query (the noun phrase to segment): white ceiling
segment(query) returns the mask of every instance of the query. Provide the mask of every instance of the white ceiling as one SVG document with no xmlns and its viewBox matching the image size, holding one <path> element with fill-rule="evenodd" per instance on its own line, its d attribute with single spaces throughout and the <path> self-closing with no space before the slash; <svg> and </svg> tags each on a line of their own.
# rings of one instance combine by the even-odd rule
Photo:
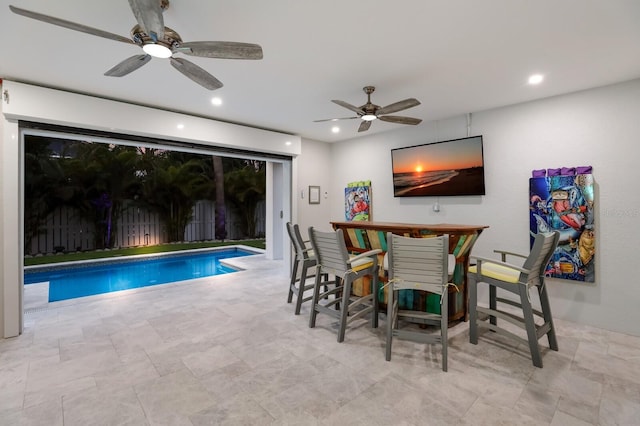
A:
<svg viewBox="0 0 640 426">
<path fill-rule="evenodd" d="M 43 0 L 0 0 L 0 78 L 74 91 L 278 131 L 329 142 L 357 137 L 358 120 L 318 123 L 313 120 L 354 115 L 350 111 L 329 101 L 336 98 L 358 106 L 367 101 L 361 87 L 374 84 L 373 102 L 382 106 L 413 96 L 423 104 L 399 113 L 429 121 L 618 82 L 640 77 L 640 0 L 367 0 L 251 0 L 199 1 L 173 0 L 164 15 L 165 24 L 179 33 L 184 41 L 217 40 L 259 43 L 265 52 L 263 61 L 225 60 L 184 56 L 221 80 L 225 86 L 215 91 L 205 90 L 173 69 L 166 60 L 154 59 L 139 70 L 121 78 L 107 77 L 102 74 L 125 58 L 142 52 L 138 47 L 66 29 L 13 14 L 8 4 L 126 36 L 136 22 L 127 1 Z M 366 134 L 395 130 L 403 125 L 376 121 Z M 537 87 L 525 83 L 531 73 L 544 73 L 545 81 Z M 214 95 L 223 98 L 223 105 L 215 108 L 209 101 Z M 342 131 L 336 135 L 329 130 L 338 123 Z"/>
</svg>

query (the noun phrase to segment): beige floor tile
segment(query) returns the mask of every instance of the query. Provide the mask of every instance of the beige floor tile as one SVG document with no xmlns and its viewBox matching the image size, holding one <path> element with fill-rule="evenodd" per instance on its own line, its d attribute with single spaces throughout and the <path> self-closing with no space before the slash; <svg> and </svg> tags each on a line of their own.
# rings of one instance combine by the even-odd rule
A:
<svg viewBox="0 0 640 426">
<path fill-rule="evenodd" d="M 174 414 L 181 418 L 186 418 L 210 407 L 215 403 L 215 399 L 189 370 L 184 369 L 167 375 L 141 383 L 135 386 L 135 392 L 150 423 L 157 424 L 162 424 Z"/>
<path fill-rule="evenodd" d="M 132 387 L 124 389 L 119 389 L 118 392 L 92 390 L 63 398 L 64 426 L 83 426 L 93 424 L 116 425 L 129 425 L 133 426 L 144 425 L 146 421 L 145 414 Z"/>
<path fill-rule="evenodd" d="M 259 425 L 577 425 L 640 424 L 640 338 L 556 319 L 560 352 L 550 351 L 545 340 L 541 339 L 544 369 L 534 368 L 527 347 L 485 332 L 476 346 L 469 343 L 468 323 L 459 323 L 449 328 L 449 372 L 442 372 L 440 348 L 394 339 L 391 362 L 385 361 L 385 315 L 381 313 L 379 329 L 372 329 L 365 320 L 348 327 L 344 343 L 337 343 L 336 320 L 319 314 L 316 328 L 310 330 L 308 302 L 297 317 L 286 300 L 289 278 L 281 263 L 258 257 L 235 260 L 246 270 L 233 274 L 57 303 L 39 304 L 25 314 L 25 331 L 20 337 L 0 341 L 0 425 L 73 425 L 96 424 L 170 425 L 242 424 Z"/>
</svg>

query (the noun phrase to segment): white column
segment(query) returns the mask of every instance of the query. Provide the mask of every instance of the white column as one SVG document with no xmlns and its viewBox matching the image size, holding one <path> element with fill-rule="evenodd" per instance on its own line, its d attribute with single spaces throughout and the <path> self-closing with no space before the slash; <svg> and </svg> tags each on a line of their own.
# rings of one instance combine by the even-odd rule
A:
<svg viewBox="0 0 640 426">
<path fill-rule="evenodd" d="M 290 220 L 291 214 L 291 167 L 290 162 L 271 162 L 267 162 L 266 177 L 266 224 L 267 258 L 272 259 L 289 259 L 290 247 L 286 234 L 285 223 Z"/>
<path fill-rule="evenodd" d="M 22 209 L 20 202 L 19 191 L 21 187 L 20 180 L 19 130 L 16 122 L 9 122 L 0 115 L 0 149 L 0 242 L 0 331 L 3 338 L 18 336 L 22 332 L 23 324 L 23 311 L 22 307 L 23 283 L 22 269 L 23 259 L 21 238 L 21 223 L 20 216 Z M 2 100 L 3 107 L 6 101 Z"/>
</svg>

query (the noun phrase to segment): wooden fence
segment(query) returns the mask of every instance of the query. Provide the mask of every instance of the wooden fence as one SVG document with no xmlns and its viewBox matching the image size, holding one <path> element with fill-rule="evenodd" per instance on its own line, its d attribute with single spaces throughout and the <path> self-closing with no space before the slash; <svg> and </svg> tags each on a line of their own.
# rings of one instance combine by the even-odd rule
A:
<svg viewBox="0 0 640 426">
<path fill-rule="evenodd" d="M 48 216 L 38 235 L 26 243 L 26 254 L 30 254 L 81 251 L 95 249 L 93 224 L 81 219 L 72 208 L 61 207 Z M 157 214 L 139 206 L 129 205 L 124 208 L 117 221 L 116 235 L 114 247 L 121 248 L 161 244 L 168 242 L 165 228 Z M 202 200 L 197 202 L 192 211 L 192 219 L 185 229 L 184 241 L 190 242 L 215 240 L 214 202 L 206 200 Z M 233 240 L 240 237 L 234 214 L 227 207 L 226 218 L 226 227 L 227 235 L 226 239 Z M 265 203 L 261 203 L 256 210 L 257 225 L 256 234 L 264 237 L 265 229 Z"/>
</svg>

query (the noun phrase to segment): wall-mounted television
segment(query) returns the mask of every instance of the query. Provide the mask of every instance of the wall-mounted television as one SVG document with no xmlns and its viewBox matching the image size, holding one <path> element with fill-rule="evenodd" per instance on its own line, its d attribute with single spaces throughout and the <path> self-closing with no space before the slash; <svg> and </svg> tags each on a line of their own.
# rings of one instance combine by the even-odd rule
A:
<svg viewBox="0 0 640 426">
<path fill-rule="evenodd" d="M 483 136 L 471 137 L 393 149 L 391 149 L 394 197 L 439 196 L 485 195 L 484 165 L 483 154 Z"/>
</svg>

